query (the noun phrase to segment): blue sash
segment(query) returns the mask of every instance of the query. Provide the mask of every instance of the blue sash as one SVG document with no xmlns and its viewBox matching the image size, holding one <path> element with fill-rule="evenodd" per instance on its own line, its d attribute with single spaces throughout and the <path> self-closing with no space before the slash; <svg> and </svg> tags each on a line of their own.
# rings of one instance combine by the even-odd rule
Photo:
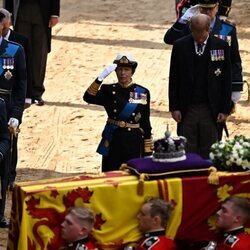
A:
<svg viewBox="0 0 250 250">
<path fill-rule="evenodd" d="M 226 36 L 232 31 L 233 27 L 230 25 L 226 24 L 222 24 L 222 29 L 221 29 L 219 34 L 222 35 Z"/>
<path fill-rule="evenodd" d="M 3 64 L 3 58 L 6 56 L 14 57 L 19 47 L 18 45 L 7 42 L 7 45 L 6 50 L 4 54 L 4 55 L 1 56 L 0 65 L 0 75 L 2 75 L 3 71 L 4 73 Z"/>
<path fill-rule="evenodd" d="M 107 123 L 104 128 L 103 132 L 102 133 L 102 138 L 97 149 L 97 152 L 102 155 L 104 156 L 108 156 L 110 147 L 110 145 L 113 135 L 114 132 L 119 126 Z M 136 108 L 138 104 L 132 103 L 127 103 L 121 112 L 118 117 L 118 120 L 127 121 L 132 114 Z M 137 86 L 135 90 L 135 92 L 142 93 L 146 90 L 145 89 L 141 87 Z"/>
</svg>

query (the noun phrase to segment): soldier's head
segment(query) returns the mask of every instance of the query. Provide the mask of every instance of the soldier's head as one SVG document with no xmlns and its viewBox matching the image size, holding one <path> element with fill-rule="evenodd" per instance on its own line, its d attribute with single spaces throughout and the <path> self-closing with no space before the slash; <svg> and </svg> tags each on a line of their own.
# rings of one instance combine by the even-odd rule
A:
<svg viewBox="0 0 250 250">
<path fill-rule="evenodd" d="M 134 73 L 136 69 L 138 64 L 132 55 L 128 54 L 118 54 L 116 58 L 113 62 L 113 63 L 117 64 L 116 72 L 118 80 L 118 81 L 120 84 L 125 86 L 129 84 L 132 80 L 132 76 Z"/>
<path fill-rule="evenodd" d="M 8 32 L 10 28 L 11 24 L 11 18 L 12 14 L 7 10 L 3 8 L 0 8 L 0 13 L 1 13 L 6 17 L 3 20 L 3 28 L 2 35 L 5 36 Z"/>
<path fill-rule="evenodd" d="M 218 11 L 219 1 L 220 0 L 199 0 L 198 2 L 200 6 L 200 12 L 203 14 L 205 14 L 207 15 L 211 18 L 212 22 L 215 18 Z"/>
<path fill-rule="evenodd" d="M 139 228 L 143 233 L 155 230 L 163 229 L 165 230 L 172 210 L 172 206 L 170 203 L 163 200 L 159 198 L 148 198 L 142 206 L 137 216 L 139 223 Z"/>
<path fill-rule="evenodd" d="M 230 196 L 223 202 L 220 209 L 217 213 L 217 220 L 216 225 L 218 230 L 223 231 L 227 231 L 243 226 L 249 221 L 250 217 L 250 201 L 249 199 L 235 196 Z"/>
<path fill-rule="evenodd" d="M 207 38 L 209 34 L 210 30 L 210 25 L 211 21 L 210 17 L 204 14 L 199 14 L 192 17 L 190 23 L 190 27 L 192 34 L 193 37 L 196 42 L 202 44 Z"/>
<path fill-rule="evenodd" d="M 79 240 L 85 237 L 89 234 L 93 227 L 95 220 L 94 214 L 93 214 L 92 210 L 86 207 L 75 207 L 70 209 L 68 214 L 65 217 L 65 219 L 61 225 L 62 231 L 61 230 L 61 235 L 64 240 L 68 242 L 71 242 Z"/>
</svg>

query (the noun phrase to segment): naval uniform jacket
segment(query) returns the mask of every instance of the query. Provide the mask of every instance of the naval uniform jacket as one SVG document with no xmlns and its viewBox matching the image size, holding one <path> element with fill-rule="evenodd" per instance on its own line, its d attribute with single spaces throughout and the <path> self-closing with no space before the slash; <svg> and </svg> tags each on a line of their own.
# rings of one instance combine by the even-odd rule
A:
<svg viewBox="0 0 250 250">
<path fill-rule="evenodd" d="M 50 53 L 51 47 L 51 28 L 49 28 L 49 21 L 51 16 L 59 16 L 60 12 L 60 0 L 33 0 L 39 4 L 41 12 L 43 19 L 43 23 L 47 34 L 48 42 L 48 47 Z M 9 12 L 13 14 L 13 20 L 14 28 L 17 21 L 18 13 L 20 5 L 21 3 L 22 5 L 22 0 L 5 0 L 5 7 Z"/>
<path fill-rule="evenodd" d="M 1 97 L 0 100 L 0 173 L 1 185 L 0 183 L 1 188 L 0 209 L 0 219 L 2 219 L 4 215 L 6 199 L 6 195 L 9 178 L 9 156 L 10 140 L 10 136 L 7 124 L 7 115 L 5 102 Z"/>
<path fill-rule="evenodd" d="M 228 42 L 230 49 L 230 53 L 232 72 L 232 91 L 242 91 L 243 89 L 242 68 L 238 42 L 236 30 L 235 26 L 231 24 L 226 21 L 220 20 L 217 16 L 212 30 L 210 33 L 211 34 L 220 38 Z M 183 24 L 177 21 L 166 33 L 164 37 L 164 42 L 167 44 L 173 44 L 176 40 L 185 36 L 191 33 L 191 31 L 189 28 L 189 24 Z"/>
<path fill-rule="evenodd" d="M 143 133 L 144 139 L 144 150 L 147 143 L 151 142 L 151 126 L 149 116 L 150 118 L 150 94 L 149 90 L 135 83 L 124 89 L 119 83 L 109 84 L 103 84 L 100 89 L 95 91 L 91 91 L 93 84 L 98 88 L 100 86 L 96 80 L 88 89 L 85 93 L 83 99 L 88 103 L 100 105 L 104 107 L 107 113 L 108 117 L 114 120 L 120 120 L 119 116 L 122 111 L 127 104 L 132 102 L 134 109 L 125 122 L 132 124 L 140 124 L 140 129 Z M 117 127 L 116 129 L 125 129 L 132 132 L 134 129 L 126 128 L 121 128 Z M 137 89 L 141 89 L 141 93 L 137 93 Z"/>
<path fill-rule="evenodd" d="M 176 248 L 175 244 L 172 239 L 167 238 L 165 234 L 165 230 L 160 230 L 162 231 L 158 231 L 147 233 L 144 236 L 140 241 L 138 246 L 134 249 L 137 250 L 175 250 Z"/>
<path fill-rule="evenodd" d="M 19 44 L 3 39 L 0 46 L 0 97 L 4 99 L 6 103 L 7 109 L 7 115 L 8 119 L 11 117 L 18 119 L 20 124 L 24 108 L 25 99 L 26 95 L 27 81 L 27 74 L 26 69 L 25 56 L 23 48 Z"/>
<path fill-rule="evenodd" d="M 6 155 L 9 149 L 10 143 L 9 144 L 10 138 L 9 133 L 7 125 L 7 119 L 6 106 L 4 100 L 0 98 L 0 163 L 1 163 L 3 159 Z M 2 170 L 2 165 L 1 168 Z"/>
<path fill-rule="evenodd" d="M 32 98 L 32 82 L 31 63 L 31 55 L 29 39 L 24 36 L 21 34 L 12 30 L 10 30 L 10 34 L 8 40 L 20 44 L 24 49 L 26 62 L 27 74 L 27 87 L 26 98 Z"/>
<path fill-rule="evenodd" d="M 231 96 L 231 70 L 229 48 L 228 44 L 224 41 L 214 36 L 209 36 L 204 53 L 209 53 L 209 57 L 207 67 L 207 75 L 203 76 L 207 82 L 207 100 L 211 110 L 214 120 L 216 121 L 218 113 L 229 114 L 230 110 Z M 183 118 L 192 102 L 192 99 L 195 82 L 194 78 L 194 74 L 200 74 L 195 70 L 194 63 L 194 58 L 196 56 L 194 41 L 192 35 L 188 35 L 176 41 L 173 46 L 171 58 L 169 81 L 169 106 L 170 112 L 180 110 Z M 220 54 L 223 53 L 223 57 L 219 59 L 216 55 Z"/>
</svg>

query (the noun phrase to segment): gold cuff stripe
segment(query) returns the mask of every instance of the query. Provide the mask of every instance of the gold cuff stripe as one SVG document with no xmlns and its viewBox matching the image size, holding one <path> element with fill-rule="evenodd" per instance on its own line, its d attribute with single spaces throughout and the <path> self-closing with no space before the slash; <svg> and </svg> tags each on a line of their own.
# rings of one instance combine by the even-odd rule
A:
<svg viewBox="0 0 250 250">
<path fill-rule="evenodd" d="M 153 147 L 152 138 L 148 139 L 145 139 L 144 142 L 144 151 L 147 152 L 152 152 Z"/>
<path fill-rule="evenodd" d="M 93 82 L 89 87 L 87 90 L 87 92 L 91 95 L 95 96 L 97 93 L 100 87 L 100 84 L 98 84 L 95 82 Z"/>
</svg>

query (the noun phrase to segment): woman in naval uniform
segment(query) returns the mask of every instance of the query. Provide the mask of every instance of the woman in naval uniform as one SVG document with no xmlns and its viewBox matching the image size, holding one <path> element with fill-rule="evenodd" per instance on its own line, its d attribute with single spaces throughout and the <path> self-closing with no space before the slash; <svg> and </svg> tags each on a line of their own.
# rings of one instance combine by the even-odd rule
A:
<svg viewBox="0 0 250 250">
<path fill-rule="evenodd" d="M 133 82 L 132 77 L 136 69 L 137 64 L 132 55 L 126 54 L 118 54 L 118 55 L 112 64 L 106 67 L 85 92 L 83 98 L 88 103 L 104 106 L 108 116 L 106 124 L 102 134 L 102 139 L 98 147 L 97 152 L 103 155 L 102 164 L 102 172 L 118 170 L 122 163 L 126 163 L 129 159 L 141 157 L 152 154 L 152 147 L 150 116 L 150 94 L 149 90 Z M 115 70 L 118 79 L 117 83 L 109 84 L 102 84 L 103 80 Z"/>
</svg>

